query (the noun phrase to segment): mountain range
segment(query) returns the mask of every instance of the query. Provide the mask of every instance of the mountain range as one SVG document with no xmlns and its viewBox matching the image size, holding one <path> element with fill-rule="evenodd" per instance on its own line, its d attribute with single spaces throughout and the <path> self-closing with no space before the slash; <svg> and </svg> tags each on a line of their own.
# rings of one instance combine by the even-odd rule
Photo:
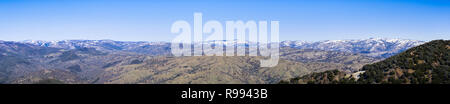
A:
<svg viewBox="0 0 450 104">
<path fill-rule="evenodd" d="M 422 41 L 402 39 L 394 39 L 372 38 L 367 39 L 349 40 L 328 40 L 315 42 L 297 41 L 284 41 L 280 42 L 281 47 L 289 47 L 299 49 L 308 49 L 330 51 L 336 51 L 361 54 L 367 56 L 381 58 L 386 58 L 396 54 L 409 48 L 420 45 L 426 42 Z M 29 43 L 35 45 L 47 47 L 59 48 L 68 49 L 73 49 L 87 47 L 94 48 L 98 50 L 108 51 L 124 51 L 142 53 L 148 54 L 159 55 L 163 54 L 166 55 L 170 54 L 168 50 L 170 49 L 170 42 L 154 42 L 140 41 L 136 42 L 130 41 L 124 41 L 102 40 L 73 40 L 51 41 L 41 41 L 27 40 L 25 41 L 21 41 L 21 43 Z M 214 41 L 202 43 L 208 45 L 213 44 Z M 160 52 L 156 50 L 163 50 Z"/>
<path fill-rule="evenodd" d="M 407 49 L 425 43 L 422 41 L 391 39 L 373 39 L 351 40 L 343 40 L 311 42 L 295 41 L 282 41 L 280 52 L 281 59 L 278 65 L 272 68 L 265 68 L 259 67 L 258 57 L 251 57 L 247 56 L 237 57 L 209 57 L 205 56 L 195 57 L 173 57 L 170 52 L 170 43 L 166 42 L 137 42 L 105 40 L 74 40 L 52 41 L 35 41 L 31 40 L 14 42 L 10 41 L 0 41 L 0 83 L 32 83 L 47 82 L 45 80 L 58 80 L 55 82 L 72 83 L 92 83 L 96 84 L 105 83 L 238 83 L 278 83 L 279 81 L 318 72 L 322 72 L 336 69 L 347 73 L 358 72 L 365 65 L 379 61 L 403 51 Z"/>
</svg>

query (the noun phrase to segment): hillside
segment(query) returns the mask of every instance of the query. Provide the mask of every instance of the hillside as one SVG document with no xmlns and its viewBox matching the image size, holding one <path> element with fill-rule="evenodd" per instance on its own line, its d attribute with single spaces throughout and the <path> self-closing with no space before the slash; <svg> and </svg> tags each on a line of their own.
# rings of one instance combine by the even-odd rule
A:
<svg viewBox="0 0 450 104">
<path fill-rule="evenodd" d="M 14 76 L 18 74 L 15 73 L 22 73 L 39 70 L 39 65 L 33 62 L 35 60 L 33 59 L 41 58 L 45 55 L 51 53 L 58 52 L 59 50 L 55 48 L 45 47 L 37 47 L 33 45 L 14 42 L 12 42 L 0 41 L 0 83 L 4 83 L 8 80 L 10 76 Z"/>
<path fill-rule="evenodd" d="M 363 66 L 360 72 L 352 73 L 345 73 L 338 71 L 332 71 L 317 73 L 306 75 L 302 77 L 294 78 L 288 81 L 283 81 L 279 83 L 303 83 L 322 84 L 345 83 L 373 84 L 442 84 L 446 84 L 450 83 L 450 73 L 449 75 L 450 67 L 450 59 L 449 55 L 450 51 L 450 40 L 435 40 L 419 46 L 411 48 L 406 51 L 376 63 Z"/>
<path fill-rule="evenodd" d="M 364 66 L 362 70 L 366 71 L 357 82 L 364 83 L 398 83 L 413 84 L 436 83 L 441 83 L 448 84 L 450 80 L 449 78 L 450 76 L 449 72 L 450 70 L 450 40 L 435 40 L 419 46 L 410 49 L 398 55 L 393 56 L 381 62 Z"/>
<path fill-rule="evenodd" d="M 308 49 L 300 49 L 285 47 L 284 47 L 280 49 L 281 54 L 281 58 L 284 59 L 299 62 L 307 63 L 316 62 L 320 63 L 337 64 L 343 67 L 335 68 L 336 69 L 337 69 L 349 72 L 357 71 L 361 69 L 363 65 L 369 64 L 375 62 L 382 59 L 378 58 L 375 58 L 359 54 L 345 52 L 333 51 L 327 51 Z M 318 66 L 316 67 L 320 67 L 322 66 Z"/>
</svg>

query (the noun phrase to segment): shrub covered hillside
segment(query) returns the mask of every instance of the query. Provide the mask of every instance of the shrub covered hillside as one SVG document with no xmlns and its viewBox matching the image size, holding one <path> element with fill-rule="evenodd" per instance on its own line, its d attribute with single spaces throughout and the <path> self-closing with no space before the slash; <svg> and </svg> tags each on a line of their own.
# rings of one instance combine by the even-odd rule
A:
<svg viewBox="0 0 450 104">
<path fill-rule="evenodd" d="M 283 81 L 279 83 L 287 83 L 302 84 L 306 83 L 313 84 L 336 84 L 340 83 L 377 84 L 446 84 L 450 83 L 450 59 L 449 55 L 450 51 L 450 40 L 435 40 L 425 44 L 415 47 L 409 49 L 401 53 L 376 63 L 363 66 L 360 72 L 352 73 L 345 73 L 338 71 L 328 71 L 319 73 L 315 73 L 296 78 L 294 78 L 289 81 Z"/>
<path fill-rule="evenodd" d="M 397 55 L 391 57 L 383 61 L 368 65 L 365 65 L 362 70 L 366 71 L 357 82 L 361 83 L 374 83 L 411 84 L 439 83 L 443 83 L 446 84 L 450 83 L 450 59 L 449 55 L 450 51 L 450 40 L 435 40 L 425 44 L 412 48 L 408 50 Z"/>
</svg>

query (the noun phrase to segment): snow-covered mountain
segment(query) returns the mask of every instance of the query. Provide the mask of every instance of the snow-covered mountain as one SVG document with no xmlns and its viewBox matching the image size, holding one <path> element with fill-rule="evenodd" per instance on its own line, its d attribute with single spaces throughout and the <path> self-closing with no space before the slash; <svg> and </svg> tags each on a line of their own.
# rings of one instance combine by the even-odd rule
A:
<svg viewBox="0 0 450 104">
<path fill-rule="evenodd" d="M 112 52 L 123 51 L 140 53 L 156 55 L 166 55 L 170 54 L 170 44 L 166 42 L 158 42 L 136 41 L 124 41 L 102 40 L 68 40 L 52 41 L 30 40 L 21 41 L 21 42 L 35 45 L 39 46 L 57 48 L 69 49 L 90 48 L 95 48 L 96 50 Z"/>
<path fill-rule="evenodd" d="M 396 54 L 405 50 L 412 47 L 420 45 L 424 43 L 424 41 L 411 40 L 403 39 L 391 39 L 373 38 L 368 39 L 350 40 L 329 40 L 313 42 L 299 41 L 283 41 L 279 44 L 283 47 L 288 47 L 300 49 L 310 49 L 330 51 L 336 51 L 353 53 L 362 54 L 368 56 L 382 58 L 386 58 Z M 119 50 L 130 51 L 135 51 L 141 53 L 151 52 L 156 49 L 166 52 L 170 52 L 170 42 L 155 42 L 139 41 L 135 42 L 131 41 L 124 41 L 102 40 L 72 40 L 50 41 L 42 41 L 28 40 L 26 41 L 21 41 L 24 43 L 28 43 L 40 46 L 69 49 L 73 49 L 85 47 L 94 48 L 98 50 L 115 51 Z M 213 44 L 215 41 L 204 42 L 203 44 Z M 218 41 L 226 45 L 230 42 L 222 41 Z M 241 42 L 236 42 L 239 44 L 244 44 Z M 254 42 L 249 42 L 250 44 L 254 44 Z"/>
<path fill-rule="evenodd" d="M 103 48 L 108 49 L 114 49 L 119 50 L 132 48 L 149 45 L 163 45 L 166 43 L 164 42 L 156 42 L 136 41 L 123 41 L 103 40 L 71 40 L 51 41 L 31 40 L 24 40 L 26 41 L 22 41 L 22 43 L 30 43 L 35 45 L 48 47 L 61 48 L 74 49 L 82 47 L 89 47 L 101 49 Z"/>
<path fill-rule="evenodd" d="M 337 51 L 346 52 L 357 53 L 369 56 L 374 57 L 386 58 L 396 54 L 405 50 L 412 47 L 420 45 L 426 42 L 422 41 L 402 39 L 390 39 L 374 38 L 370 38 L 370 39 L 348 40 L 328 40 L 315 42 L 295 41 L 284 41 L 280 44 L 283 46 L 296 48 L 301 49 L 311 49 L 331 51 Z"/>
</svg>

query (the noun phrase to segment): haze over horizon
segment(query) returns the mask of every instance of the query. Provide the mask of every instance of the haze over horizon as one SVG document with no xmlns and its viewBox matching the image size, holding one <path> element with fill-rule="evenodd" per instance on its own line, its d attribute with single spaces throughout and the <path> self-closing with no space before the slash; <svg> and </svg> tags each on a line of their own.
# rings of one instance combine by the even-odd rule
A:
<svg viewBox="0 0 450 104">
<path fill-rule="evenodd" d="M 192 1 L 186 2 L 133 0 L 129 1 L 119 0 L 90 0 L 86 1 L 56 0 L 1 0 L 0 5 L 0 40 L 12 41 L 33 40 L 100 40 L 107 39 L 119 41 L 170 41 L 178 34 L 170 34 L 170 28 L 172 23 L 178 20 L 186 20 L 192 24 L 193 12 L 203 12 L 203 22 L 215 19 L 224 25 L 225 21 L 243 20 L 268 21 L 280 21 L 280 40 L 298 40 L 311 41 L 357 39 L 382 38 L 395 38 L 428 41 L 438 39 L 450 39 L 450 1 L 442 0 L 393 0 L 362 1 L 346 0 L 342 1 L 324 0 L 306 0 L 283 2 L 285 1 L 238 1 L 234 0 L 226 1 Z"/>
</svg>

